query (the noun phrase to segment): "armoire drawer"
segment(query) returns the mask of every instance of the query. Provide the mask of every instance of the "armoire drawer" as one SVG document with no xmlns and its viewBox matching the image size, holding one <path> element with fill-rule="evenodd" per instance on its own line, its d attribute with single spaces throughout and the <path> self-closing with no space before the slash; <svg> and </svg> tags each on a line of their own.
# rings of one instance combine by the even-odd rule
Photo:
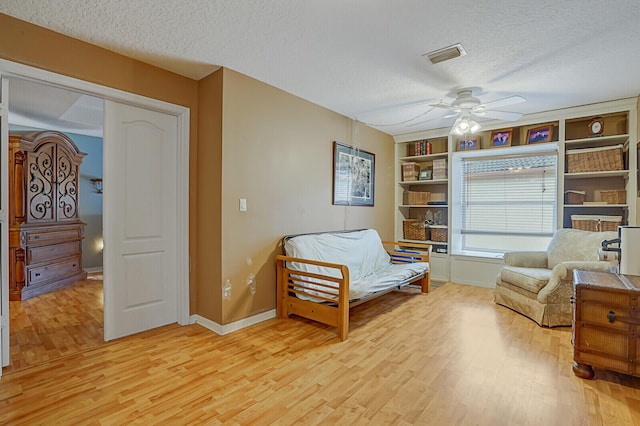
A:
<svg viewBox="0 0 640 426">
<path fill-rule="evenodd" d="M 31 265 L 59 258 L 65 258 L 74 255 L 79 255 L 81 252 L 81 241 L 73 241 L 64 243 L 34 247 L 29 247 L 27 250 L 27 265 Z"/>
<path fill-rule="evenodd" d="M 36 285 L 40 283 L 49 281 L 72 274 L 81 270 L 81 260 L 80 256 L 75 256 L 62 262 L 49 264 L 45 266 L 30 268 L 28 268 L 28 281 L 27 286 Z"/>
<path fill-rule="evenodd" d="M 58 242 L 64 242 L 74 240 L 78 240 L 82 238 L 83 229 L 80 226 L 71 228 L 55 230 L 56 231 L 42 232 L 41 230 L 37 231 L 22 231 L 21 239 L 21 243 L 26 246 L 50 244 Z"/>
</svg>

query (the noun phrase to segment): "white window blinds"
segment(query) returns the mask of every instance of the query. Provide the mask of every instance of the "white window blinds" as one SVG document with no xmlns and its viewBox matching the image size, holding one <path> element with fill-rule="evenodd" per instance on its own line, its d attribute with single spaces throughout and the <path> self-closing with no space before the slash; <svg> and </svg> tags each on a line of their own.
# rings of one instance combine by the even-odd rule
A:
<svg viewBox="0 0 640 426">
<path fill-rule="evenodd" d="M 458 181 L 462 184 L 459 190 L 461 209 L 453 214 L 459 214 L 461 250 L 496 252 L 545 248 L 556 227 L 556 212 L 557 188 L 556 184 L 557 154 L 551 153 L 483 158 L 468 158 L 462 159 L 460 171 L 462 175 Z"/>
</svg>

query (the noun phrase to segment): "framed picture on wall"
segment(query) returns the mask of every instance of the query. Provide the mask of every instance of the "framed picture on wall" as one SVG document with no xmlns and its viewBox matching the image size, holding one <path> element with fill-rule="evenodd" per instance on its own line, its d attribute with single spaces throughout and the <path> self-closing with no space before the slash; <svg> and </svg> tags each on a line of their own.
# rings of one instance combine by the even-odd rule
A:
<svg viewBox="0 0 640 426">
<path fill-rule="evenodd" d="M 554 125 L 550 124 L 548 125 L 542 126 L 530 129 L 527 131 L 527 135 L 526 144 L 532 144 L 548 142 L 552 141 Z"/>
<path fill-rule="evenodd" d="M 511 146 L 512 139 L 513 129 L 509 128 L 509 129 L 494 130 L 491 134 L 490 147 L 502 147 Z"/>
<path fill-rule="evenodd" d="M 375 160 L 375 154 L 335 141 L 333 145 L 333 205 L 374 206 Z"/>
<path fill-rule="evenodd" d="M 469 138 L 458 141 L 457 151 L 459 151 L 476 150 L 480 148 L 480 140 L 479 136 L 474 138 Z"/>
</svg>

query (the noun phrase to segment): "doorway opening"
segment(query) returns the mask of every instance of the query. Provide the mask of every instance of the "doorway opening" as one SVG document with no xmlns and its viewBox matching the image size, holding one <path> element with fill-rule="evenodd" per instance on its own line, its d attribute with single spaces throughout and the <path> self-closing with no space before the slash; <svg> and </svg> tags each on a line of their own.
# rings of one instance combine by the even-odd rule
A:
<svg viewBox="0 0 640 426">
<path fill-rule="evenodd" d="M 103 127 L 104 103 L 101 98 L 28 80 L 11 77 L 9 81 L 9 133 L 24 132 L 59 131 L 71 139 L 85 155 L 79 168 L 78 185 L 78 218 L 84 225 L 84 238 L 81 245 L 82 261 L 81 267 L 87 274 L 87 279 L 80 280 L 51 291 L 23 300 L 18 295 L 10 293 L 9 312 L 9 332 L 10 357 L 9 364 L 3 373 L 10 373 L 100 346 L 104 341 L 103 263 L 102 257 L 103 245 L 102 221 L 103 217 L 102 187 L 96 184 L 102 180 L 103 154 Z M 9 188 L 9 198 L 14 201 L 13 193 L 16 188 Z"/>
<path fill-rule="evenodd" d="M 0 97 L 4 110 L 0 111 L 1 127 L 2 158 L 7 158 L 8 124 L 7 120 L 9 79 L 25 80 L 96 97 L 104 103 L 104 159 L 103 224 L 105 244 L 103 293 L 105 302 L 104 317 L 104 340 L 110 340 L 175 322 L 181 325 L 189 324 L 189 108 L 84 81 L 0 59 L 1 87 Z M 0 259 L 2 275 L 0 282 L 1 316 L 0 350 L 3 366 L 7 367 L 9 359 L 9 320 L 8 261 L 4 249 Z M 0 234 L 2 247 L 8 247 L 7 218 L 8 191 L 7 168 L 1 165 L 2 185 L 0 189 Z M 145 246 L 145 239 L 161 236 Z M 163 270 L 164 265 L 171 265 L 171 274 Z M 161 314 L 170 312 L 170 320 Z M 160 158 L 169 159 L 163 162 L 153 161 Z M 154 158 L 149 160 L 146 153 L 151 153 Z M 146 157 L 148 161 L 134 161 Z"/>
</svg>

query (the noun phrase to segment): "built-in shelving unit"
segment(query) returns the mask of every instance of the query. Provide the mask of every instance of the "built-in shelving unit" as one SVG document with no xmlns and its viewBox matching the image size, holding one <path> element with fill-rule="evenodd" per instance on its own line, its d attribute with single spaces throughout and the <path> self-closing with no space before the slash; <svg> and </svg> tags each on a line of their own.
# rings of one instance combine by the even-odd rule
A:
<svg viewBox="0 0 640 426">
<path fill-rule="evenodd" d="M 573 172 L 566 160 L 565 165 L 564 182 L 564 191 L 584 191 L 584 200 L 580 203 L 563 204 L 563 218 L 562 225 L 567 228 L 572 227 L 572 216 L 585 215 L 622 217 L 621 223 L 626 225 L 635 222 L 635 207 L 637 183 L 635 179 L 635 174 L 631 174 L 629 170 L 635 170 L 637 166 L 635 159 L 630 156 L 629 111 L 611 112 L 596 116 L 590 115 L 565 120 L 564 155 L 566 159 L 568 155 L 581 155 L 576 153 L 595 148 L 604 150 L 597 155 L 601 157 L 613 152 L 621 152 L 622 160 L 619 170 L 601 170 Z M 602 124 L 601 134 L 589 135 L 590 124 L 596 119 Z M 611 200 L 606 194 L 623 194 L 623 199 L 615 198 Z M 622 150 L 613 149 L 621 146 Z"/>
<path fill-rule="evenodd" d="M 398 145 L 398 156 L 400 172 L 400 178 L 399 185 L 402 189 L 399 193 L 398 213 L 399 217 L 399 226 L 403 228 L 403 222 L 409 220 L 424 220 L 428 225 L 424 234 L 426 240 L 417 240 L 409 238 L 404 238 L 407 234 L 402 230 L 402 239 L 406 241 L 415 241 L 433 243 L 435 253 L 447 253 L 448 239 L 447 240 L 448 207 L 445 203 L 448 198 L 448 174 L 446 170 L 446 164 L 448 164 L 449 152 L 448 148 L 449 144 L 448 136 L 442 136 L 428 139 L 430 153 L 424 155 L 418 147 L 421 142 L 423 152 L 427 141 L 413 141 Z M 424 192 L 430 194 L 429 201 L 425 204 L 404 204 L 405 196 L 409 192 Z M 402 168 L 405 164 L 416 165 L 420 169 L 421 175 L 409 181 Z M 434 168 L 439 168 L 438 163 L 445 163 L 444 170 L 440 169 L 445 178 L 438 178 Z M 438 240 L 431 239 L 431 232 L 438 236 Z"/>
<path fill-rule="evenodd" d="M 526 145 L 530 130 L 548 126 L 554 128 L 549 142 L 557 144 L 559 156 L 557 190 L 558 194 L 557 211 L 557 227 L 572 227 L 571 215 L 591 215 L 622 216 L 622 224 L 635 225 L 637 221 L 638 181 L 638 159 L 640 151 L 637 141 L 637 124 L 638 120 L 637 99 L 620 100 L 524 116 L 521 120 L 512 123 L 498 122 L 482 122 L 482 132 L 476 134 L 478 149 L 507 150 Z M 449 135 L 449 128 L 445 128 L 396 137 L 396 220 L 395 227 L 396 239 L 404 240 L 403 222 L 407 220 L 433 220 L 432 228 L 449 230 L 452 214 L 448 205 L 426 205 L 406 204 L 404 195 L 407 190 L 435 193 L 438 201 L 448 201 L 451 197 L 451 169 L 447 170 L 446 177 L 438 179 L 403 180 L 403 164 L 416 163 L 421 171 L 433 168 L 433 160 L 445 160 L 448 168 L 453 163 L 452 158 L 460 146 L 460 137 Z M 567 166 L 567 151 L 594 148 L 612 147 L 623 145 L 623 166 L 621 170 L 596 170 L 588 172 L 571 172 Z M 452 233 L 448 231 L 445 241 L 426 240 L 435 246 L 432 269 L 435 279 L 455 279 L 453 270 L 462 267 L 459 258 L 454 262 L 450 253 Z M 511 129 L 512 136 L 509 147 L 491 147 L 492 132 L 499 129 Z M 584 191 L 584 201 L 580 204 L 565 202 L 565 191 Z M 411 146 L 427 139 L 431 145 L 431 154 L 411 155 L 416 152 Z M 624 200 L 603 201 L 603 192 L 623 191 L 626 196 Z M 590 124 L 596 117 L 602 122 L 603 129 L 600 135 L 590 135 Z M 486 260 L 491 269 L 499 266 L 494 258 Z M 480 265 L 476 257 L 472 266 L 476 268 Z"/>
</svg>

